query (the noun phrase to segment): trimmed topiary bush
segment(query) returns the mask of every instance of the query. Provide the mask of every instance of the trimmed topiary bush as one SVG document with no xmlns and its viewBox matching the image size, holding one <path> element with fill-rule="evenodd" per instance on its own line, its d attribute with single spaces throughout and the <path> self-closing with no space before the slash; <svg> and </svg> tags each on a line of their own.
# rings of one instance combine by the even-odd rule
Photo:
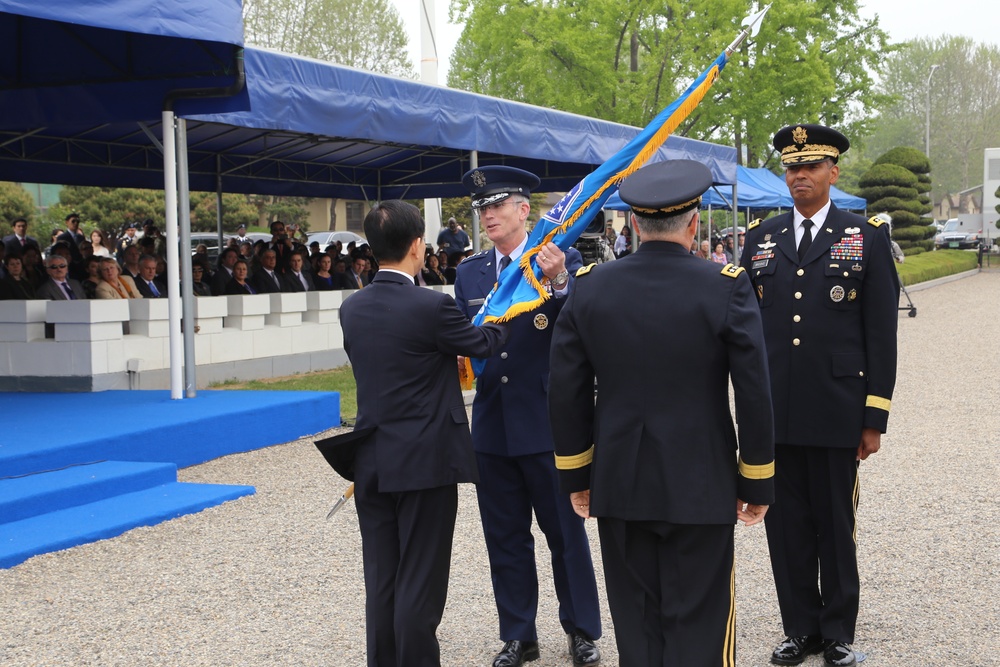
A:
<svg viewBox="0 0 1000 667">
<path fill-rule="evenodd" d="M 885 211 L 892 217 L 892 234 L 904 252 L 913 249 L 927 250 L 933 247 L 934 228 L 928 226 L 931 221 L 923 216 L 933 210 L 927 193 L 931 190 L 931 180 L 928 174 L 930 165 L 928 159 L 918 150 L 906 147 L 897 147 L 880 156 L 859 181 L 862 196 L 867 200 L 869 211 Z"/>
</svg>

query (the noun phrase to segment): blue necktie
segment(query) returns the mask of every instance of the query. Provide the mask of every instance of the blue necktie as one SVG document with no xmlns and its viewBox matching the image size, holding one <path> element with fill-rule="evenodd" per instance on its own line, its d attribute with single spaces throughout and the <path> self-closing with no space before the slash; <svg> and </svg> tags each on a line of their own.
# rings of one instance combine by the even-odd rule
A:
<svg viewBox="0 0 1000 667">
<path fill-rule="evenodd" d="M 153 281 L 149 281 L 148 285 L 149 285 L 151 291 L 154 297 L 160 297 L 160 294 L 156 288 L 154 283 Z"/>
</svg>

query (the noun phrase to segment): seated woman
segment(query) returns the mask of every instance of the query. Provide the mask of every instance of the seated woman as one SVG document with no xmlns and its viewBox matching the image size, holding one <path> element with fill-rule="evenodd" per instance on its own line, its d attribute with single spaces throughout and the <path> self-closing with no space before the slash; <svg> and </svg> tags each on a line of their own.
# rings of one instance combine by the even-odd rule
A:
<svg viewBox="0 0 1000 667">
<path fill-rule="evenodd" d="M 120 268 L 115 260 L 108 258 L 102 258 L 99 270 L 101 280 L 96 289 L 96 299 L 136 299 L 143 298 L 131 277 L 121 275 Z"/>
<path fill-rule="evenodd" d="M 7 274 L 0 283 L 0 299 L 9 300 L 27 300 L 34 299 L 35 286 L 29 277 L 25 274 L 21 256 L 14 254 L 5 256 L 4 263 Z"/>
<path fill-rule="evenodd" d="M 238 259 L 232 268 L 233 274 L 231 279 L 226 285 L 224 294 L 229 295 L 234 295 L 255 294 L 257 293 L 250 285 L 247 281 L 249 270 L 246 260 Z"/>
<path fill-rule="evenodd" d="M 102 258 L 98 256 L 92 255 L 84 261 L 86 277 L 81 282 L 88 299 L 96 299 L 96 289 L 101 281 L 99 270 Z"/>
<path fill-rule="evenodd" d="M 111 256 L 104 233 L 99 229 L 94 229 L 91 233 L 90 238 L 92 245 L 93 255 L 99 257 L 99 258 Z"/>
<path fill-rule="evenodd" d="M 317 268 L 313 276 L 313 281 L 317 291 L 330 291 L 334 289 L 334 279 L 331 273 L 332 259 L 328 254 L 321 254 L 317 261 Z"/>
<path fill-rule="evenodd" d="M 208 268 L 208 261 L 207 256 L 198 255 L 192 258 L 192 291 L 195 296 L 211 296 L 211 288 L 209 283 L 210 277 L 210 272 Z"/>
<path fill-rule="evenodd" d="M 445 276 L 441 271 L 439 267 L 440 265 L 438 256 L 432 254 L 428 255 L 425 264 L 425 268 L 420 272 L 425 285 L 446 285 L 448 282 Z"/>
</svg>

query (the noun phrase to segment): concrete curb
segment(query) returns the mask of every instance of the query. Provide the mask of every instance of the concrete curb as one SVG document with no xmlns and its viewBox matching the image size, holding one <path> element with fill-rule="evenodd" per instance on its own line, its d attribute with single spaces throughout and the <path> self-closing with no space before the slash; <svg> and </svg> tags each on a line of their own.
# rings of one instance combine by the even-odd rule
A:
<svg viewBox="0 0 1000 667">
<path fill-rule="evenodd" d="M 920 291 L 965 278 L 970 277 L 979 273 L 981 269 L 977 268 L 963 272 L 923 282 L 908 286 L 906 286 L 906 291 L 911 292 Z"/>
</svg>

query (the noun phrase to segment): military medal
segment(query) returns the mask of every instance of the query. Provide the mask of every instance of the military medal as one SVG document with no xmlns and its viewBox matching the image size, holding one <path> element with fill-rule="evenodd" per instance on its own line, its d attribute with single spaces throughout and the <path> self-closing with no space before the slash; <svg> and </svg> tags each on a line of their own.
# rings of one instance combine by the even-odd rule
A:
<svg viewBox="0 0 1000 667">
<path fill-rule="evenodd" d="M 758 283 L 757 288 L 758 299 L 761 300 L 763 299 L 763 285 L 759 284 Z"/>
<path fill-rule="evenodd" d="M 849 235 L 853 235 L 860 234 L 861 230 L 857 227 L 851 227 L 845 229 L 845 234 Z"/>
<path fill-rule="evenodd" d="M 537 314 L 534 318 L 533 323 L 536 329 L 543 330 L 547 328 L 548 324 L 548 317 L 544 314 Z"/>
<path fill-rule="evenodd" d="M 830 293 L 830 297 L 833 302 L 838 303 L 844 299 L 845 295 L 845 291 L 843 287 L 838 284 L 831 289 Z"/>
<path fill-rule="evenodd" d="M 830 249 L 830 255 L 831 259 L 840 260 L 861 261 L 863 258 L 863 246 L 864 242 L 863 235 L 859 233 L 855 233 L 843 237 L 837 242 L 832 245 Z M 856 229 L 852 227 L 849 231 Z"/>
<path fill-rule="evenodd" d="M 859 272 L 863 270 L 863 268 L 860 264 L 856 263 L 850 268 L 855 272 Z"/>
<path fill-rule="evenodd" d="M 857 297 L 857 290 L 855 289 L 851 289 L 848 293 L 847 297 L 849 302 L 850 302 L 854 301 Z"/>
</svg>

